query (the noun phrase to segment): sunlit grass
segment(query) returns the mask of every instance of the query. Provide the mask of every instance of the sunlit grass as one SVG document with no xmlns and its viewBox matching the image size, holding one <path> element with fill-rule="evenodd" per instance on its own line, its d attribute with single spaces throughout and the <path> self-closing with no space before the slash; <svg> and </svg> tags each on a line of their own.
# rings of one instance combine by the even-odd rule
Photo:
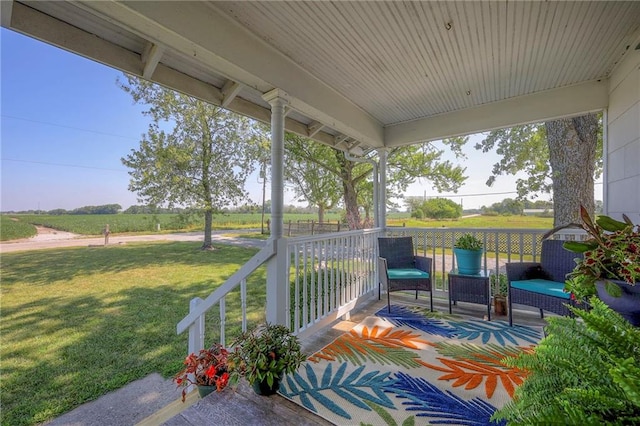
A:
<svg viewBox="0 0 640 426">
<path fill-rule="evenodd" d="M 176 325 L 188 312 L 189 300 L 196 296 L 204 298 L 236 271 L 254 254 L 255 250 L 229 246 L 216 246 L 218 250 L 208 252 L 199 250 L 199 243 L 159 243 L 93 248 L 59 249 L 3 254 L 1 261 L 2 274 L 1 369 L 0 396 L 2 408 L 2 425 L 25 425 L 39 423 L 58 416 L 84 403 L 154 372 L 170 377 L 178 371 L 187 350 L 187 334 L 176 335 Z M 265 270 L 261 268 L 247 280 L 249 321 L 255 323 L 264 320 L 265 298 Z M 218 339 L 218 312 L 214 309 L 207 317 L 208 343 Z M 240 292 L 234 292 L 227 299 L 227 313 L 239 312 Z M 228 316 L 226 324 L 232 326 L 231 334 L 240 330 L 240 318 Z"/>
<path fill-rule="evenodd" d="M 387 219 L 388 226 L 399 226 L 414 227 L 435 227 L 439 228 L 443 227 L 454 228 L 522 228 L 543 229 L 549 229 L 553 228 L 553 218 L 530 216 L 513 215 L 509 216 L 478 216 L 463 218 L 456 220 L 437 220 L 429 219 L 419 220 L 414 218 L 392 219 Z"/>
</svg>

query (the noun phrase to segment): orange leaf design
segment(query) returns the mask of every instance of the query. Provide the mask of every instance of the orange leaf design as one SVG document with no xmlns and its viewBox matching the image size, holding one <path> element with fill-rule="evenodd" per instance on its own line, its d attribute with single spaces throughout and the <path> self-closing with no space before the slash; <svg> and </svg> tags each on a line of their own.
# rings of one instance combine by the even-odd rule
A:
<svg viewBox="0 0 640 426">
<path fill-rule="evenodd" d="M 308 358 L 309 361 L 316 363 L 322 360 L 334 361 L 340 356 L 351 358 L 360 355 L 365 355 L 369 353 L 384 353 L 385 348 L 402 348 L 419 349 L 418 344 L 429 345 L 433 345 L 432 343 L 419 338 L 420 334 L 407 330 L 393 328 L 395 327 L 382 328 L 375 326 L 370 329 L 365 326 L 360 333 L 354 330 L 344 334 L 320 351 L 314 354 Z"/>
<path fill-rule="evenodd" d="M 522 384 L 522 379 L 526 376 L 526 372 L 516 368 L 511 368 L 506 370 L 476 361 L 467 359 L 458 360 L 443 358 L 438 358 L 444 366 L 433 365 L 423 361 L 419 361 L 423 366 L 445 373 L 437 379 L 446 381 L 453 380 L 452 387 L 458 387 L 464 385 L 467 390 L 476 388 L 485 382 L 485 390 L 486 396 L 490 399 L 493 395 L 497 387 L 499 379 L 508 395 L 512 398 L 516 387 L 514 385 Z"/>
</svg>

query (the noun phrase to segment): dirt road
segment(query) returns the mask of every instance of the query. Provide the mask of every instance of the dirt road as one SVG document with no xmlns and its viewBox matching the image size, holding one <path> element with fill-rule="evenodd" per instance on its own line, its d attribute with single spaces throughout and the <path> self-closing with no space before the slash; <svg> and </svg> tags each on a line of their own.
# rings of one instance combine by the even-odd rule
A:
<svg viewBox="0 0 640 426">
<path fill-rule="evenodd" d="M 0 243 L 0 253 L 67 247 L 91 247 L 104 246 L 105 242 L 104 237 L 87 237 L 67 232 L 37 226 L 38 234 L 31 238 Z M 203 241 L 203 231 L 192 232 L 169 234 L 117 236 L 112 234 L 109 238 L 109 246 L 124 244 L 132 242 L 177 241 Z M 259 248 L 264 245 L 264 241 L 255 239 L 231 237 L 224 235 L 230 233 L 255 232 L 254 230 L 226 231 L 213 231 L 212 236 L 213 242 Z"/>
</svg>

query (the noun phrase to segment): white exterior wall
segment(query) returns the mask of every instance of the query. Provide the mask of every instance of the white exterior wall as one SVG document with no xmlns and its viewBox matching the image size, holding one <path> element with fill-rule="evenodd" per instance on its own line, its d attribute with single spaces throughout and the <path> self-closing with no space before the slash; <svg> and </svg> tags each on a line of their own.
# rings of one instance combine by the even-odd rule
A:
<svg viewBox="0 0 640 426">
<path fill-rule="evenodd" d="M 635 45 L 630 48 L 622 61 L 613 72 L 609 84 L 609 106 L 607 116 L 607 137 L 605 141 L 605 212 L 614 217 L 619 218 L 623 212 L 628 215 L 634 223 L 640 223 L 640 50 L 632 50 Z"/>
</svg>

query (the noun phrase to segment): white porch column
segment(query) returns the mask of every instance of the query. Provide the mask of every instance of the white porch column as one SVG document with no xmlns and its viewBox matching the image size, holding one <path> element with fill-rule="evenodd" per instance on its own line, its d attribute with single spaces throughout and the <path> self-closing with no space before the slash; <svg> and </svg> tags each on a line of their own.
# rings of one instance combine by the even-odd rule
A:
<svg viewBox="0 0 640 426">
<path fill-rule="evenodd" d="M 379 191 L 380 191 L 378 199 L 379 207 L 378 205 L 379 216 L 378 226 L 386 228 L 386 177 L 387 155 L 388 154 L 386 149 L 378 149 L 379 157 Z"/>
<path fill-rule="evenodd" d="M 284 139 L 285 107 L 288 103 L 285 93 L 276 89 L 262 96 L 271 106 L 271 239 L 276 245 L 276 255 L 267 262 L 267 292 L 266 321 L 273 324 L 287 325 L 289 292 L 289 282 L 287 270 L 286 247 L 286 241 L 283 237 L 283 213 L 284 205 L 283 201 L 284 183 L 283 163 L 284 157 Z"/>
</svg>

